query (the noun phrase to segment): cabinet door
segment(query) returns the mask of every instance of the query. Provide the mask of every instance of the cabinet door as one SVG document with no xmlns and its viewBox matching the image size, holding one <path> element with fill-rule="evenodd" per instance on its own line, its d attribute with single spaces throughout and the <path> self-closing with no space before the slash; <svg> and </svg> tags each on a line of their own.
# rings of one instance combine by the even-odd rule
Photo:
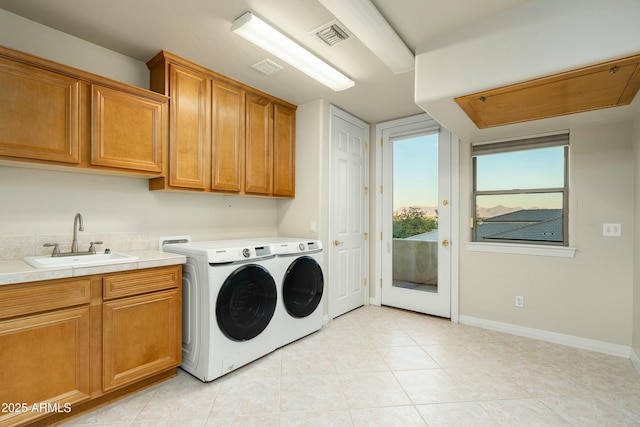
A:
<svg viewBox="0 0 640 427">
<path fill-rule="evenodd" d="M 194 71 L 172 64 L 170 68 L 170 93 L 171 99 L 169 165 L 169 186 L 204 190 L 206 186 L 206 179 L 210 166 L 209 156 L 211 141 L 210 120 L 211 98 L 211 84 L 209 78 Z"/>
<path fill-rule="evenodd" d="M 167 124 L 167 100 L 160 101 L 152 98 L 140 96 L 92 84 L 92 154 L 91 161 L 92 165 L 156 173 L 162 172 L 162 154 Z"/>
<path fill-rule="evenodd" d="M 211 186 L 213 190 L 229 192 L 241 192 L 243 188 L 244 164 L 244 151 L 245 147 L 244 130 L 245 92 L 240 88 L 214 80 L 212 86 L 213 93 L 212 98 L 213 105 L 212 112 L 212 157 Z"/>
<path fill-rule="evenodd" d="M 259 194 L 268 195 L 272 193 L 273 173 L 273 131 L 272 127 L 273 103 L 262 97 L 252 94 L 247 94 L 246 105 L 246 151 L 245 192 L 249 194 Z"/>
<path fill-rule="evenodd" d="M 53 411 L 64 412 L 70 409 L 64 404 L 73 404 L 90 399 L 90 316 L 89 306 L 62 310 L 0 322 L 0 401 L 4 404 L 26 404 L 11 413 L 0 412 L 0 425 L 16 425 L 20 422 L 47 415 Z M 40 406 L 41 403 L 50 404 L 44 408 Z"/>
<path fill-rule="evenodd" d="M 80 80 L 57 74 L 4 59 L 0 59 L 0 155 L 28 159 L 43 160 L 76 164 L 80 163 L 79 134 L 79 104 Z"/>
<path fill-rule="evenodd" d="M 105 302 L 103 306 L 103 387 L 105 392 L 121 387 L 165 370 L 179 366 L 181 362 L 181 298 L 180 289 L 169 291 L 159 292 Z"/>
<path fill-rule="evenodd" d="M 274 175 L 273 196 L 295 197 L 295 122 L 295 110 L 286 106 L 275 104 L 274 107 Z"/>
</svg>

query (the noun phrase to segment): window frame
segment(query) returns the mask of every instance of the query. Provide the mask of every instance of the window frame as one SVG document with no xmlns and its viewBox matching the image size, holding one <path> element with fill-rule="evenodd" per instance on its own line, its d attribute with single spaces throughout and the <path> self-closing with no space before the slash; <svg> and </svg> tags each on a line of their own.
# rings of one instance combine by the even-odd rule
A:
<svg viewBox="0 0 640 427">
<path fill-rule="evenodd" d="M 471 152 L 472 160 L 472 215 L 471 220 L 473 244 L 487 244 L 516 246 L 525 245 L 560 247 L 569 247 L 569 141 L 570 137 L 568 130 L 563 132 L 513 139 L 472 144 Z M 523 194 L 547 194 L 549 193 L 562 193 L 562 242 L 506 239 L 477 240 L 478 221 L 477 214 L 477 196 L 493 196 Z M 477 190 L 477 156 L 507 153 L 554 147 L 563 147 L 564 165 L 564 182 L 562 187 L 554 187 L 502 190 Z"/>
</svg>

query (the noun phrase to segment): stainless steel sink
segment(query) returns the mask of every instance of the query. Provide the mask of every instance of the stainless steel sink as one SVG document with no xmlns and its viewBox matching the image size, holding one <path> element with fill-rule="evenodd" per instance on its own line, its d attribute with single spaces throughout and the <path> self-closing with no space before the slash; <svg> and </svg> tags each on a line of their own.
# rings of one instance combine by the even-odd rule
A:
<svg viewBox="0 0 640 427">
<path fill-rule="evenodd" d="M 26 257 L 22 259 L 34 268 L 77 267 L 87 267 L 132 262 L 138 261 L 138 257 L 129 255 L 122 253 L 114 253 L 105 254 L 96 254 L 76 256 L 53 257 L 51 256 L 36 256 Z"/>
</svg>

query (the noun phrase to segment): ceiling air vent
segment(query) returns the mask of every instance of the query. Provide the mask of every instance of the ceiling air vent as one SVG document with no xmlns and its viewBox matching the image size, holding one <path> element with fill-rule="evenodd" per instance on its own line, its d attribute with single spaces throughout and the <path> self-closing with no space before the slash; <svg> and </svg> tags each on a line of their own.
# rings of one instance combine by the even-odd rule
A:
<svg viewBox="0 0 640 427">
<path fill-rule="evenodd" d="M 251 66 L 264 74 L 268 75 L 272 74 L 283 69 L 283 67 L 272 61 L 268 59 L 259 62 Z"/>
<path fill-rule="evenodd" d="M 346 28 L 342 27 L 337 21 L 333 21 L 319 28 L 314 31 L 315 35 L 318 37 L 328 45 L 333 46 L 343 41 L 348 39 L 350 36 Z"/>
</svg>

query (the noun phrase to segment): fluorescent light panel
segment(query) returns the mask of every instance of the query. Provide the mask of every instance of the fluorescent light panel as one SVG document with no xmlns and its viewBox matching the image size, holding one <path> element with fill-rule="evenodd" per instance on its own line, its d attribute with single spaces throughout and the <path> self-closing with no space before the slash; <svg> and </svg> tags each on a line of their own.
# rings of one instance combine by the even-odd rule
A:
<svg viewBox="0 0 640 427">
<path fill-rule="evenodd" d="M 341 22 L 370 50 L 396 74 L 407 72 L 415 68 L 415 56 L 404 43 L 370 0 L 318 0 Z"/>
<path fill-rule="evenodd" d="M 355 85 L 354 81 L 320 59 L 252 13 L 247 12 L 232 23 L 231 30 L 242 37 L 283 60 L 323 84 L 336 91 L 342 91 Z"/>
</svg>

